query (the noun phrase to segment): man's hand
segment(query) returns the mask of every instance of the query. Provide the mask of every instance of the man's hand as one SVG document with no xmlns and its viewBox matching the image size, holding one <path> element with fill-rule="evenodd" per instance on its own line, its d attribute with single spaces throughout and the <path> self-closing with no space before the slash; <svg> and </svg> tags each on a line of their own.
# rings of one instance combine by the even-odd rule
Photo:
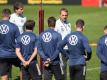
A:
<svg viewBox="0 0 107 80">
<path fill-rule="evenodd" d="M 46 67 L 50 67 L 49 66 L 51 62 L 50 58 L 46 58 L 48 59 L 44 62 L 44 66 Z"/>
<path fill-rule="evenodd" d="M 24 67 L 26 67 L 31 63 L 28 61 L 24 61 L 23 64 Z"/>
<path fill-rule="evenodd" d="M 51 61 L 50 58 L 47 58 L 47 60 L 50 64 Z"/>
<path fill-rule="evenodd" d="M 49 67 L 49 61 L 45 61 L 44 64 L 45 67 Z"/>
</svg>

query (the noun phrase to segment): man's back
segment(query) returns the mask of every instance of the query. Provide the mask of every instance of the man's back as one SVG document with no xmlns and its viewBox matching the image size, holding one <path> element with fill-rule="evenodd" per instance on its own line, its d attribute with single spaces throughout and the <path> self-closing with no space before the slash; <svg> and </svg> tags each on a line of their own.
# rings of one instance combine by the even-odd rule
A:
<svg viewBox="0 0 107 80">
<path fill-rule="evenodd" d="M 100 53 L 106 57 L 107 57 L 107 53 L 106 55 L 107 51 L 107 35 L 105 35 L 101 37 L 98 42 L 98 46 L 100 47 L 100 51 L 98 48 L 98 53 Z M 102 50 L 103 50 L 103 51 L 102 52 Z M 103 59 L 104 59 L 104 58 L 103 57 Z"/>
<path fill-rule="evenodd" d="M 68 54 L 70 65 L 84 64 L 85 64 L 85 59 L 83 55 L 87 55 L 85 53 L 85 49 L 87 52 L 91 52 L 91 49 L 89 45 L 88 40 L 82 33 L 77 31 L 78 32 L 74 32 L 70 34 L 66 37 L 61 45 L 66 43 L 68 47 Z"/>
<path fill-rule="evenodd" d="M 97 50 L 97 54 L 101 61 L 101 71 L 105 71 L 106 70 L 107 72 L 107 35 L 105 35 L 101 37 L 98 41 Z"/>
<path fill-rule="evenodd" d="M 15 52 L 15 40 L 20 34 L 18 29 L 17 26 L 14 25 L 13 23 L 10 23 L 8 20 L 2 20 L 2 21 L 0 21 L 0 57 L 5 57 L 6 55 L 7 57 L 12 57 L 13 56 L 14 58 L 15 54 L 12 54 L 11 53 L 9 54 L 9 53 L 6 52 Z M 10 54 L 11 54 L 11 55 Z"/>
<path fill-rule="evenodd" d="M 25 32 L 21 34 L 17 39 L 17 43 L 16 47 L 21 49 L 21 52 L 25 60 L 29 60 L 29 59 L 33 53 L 35 48 L 37 47 L 37 40 L 38 40 L 36 35 L 32 32 Z"/>
<path fill-rule="evenodd" d="M 57 33 L 57 32 L 52 29 L 49 29 L 47 30 L 40 35 L 39 42 L 40 43 L 39 48 L 43 47 L 42 48 L 42 49 L 45 55 L 49 58 L 50 58 L 54 55 L 56 50 L 57 50 L 57 47 L 60 40 L 61 42 L 61 38 L 60 34 Z M 57 57 L 58 57 L 58 56 L 57 55 Z"/>
</svg>

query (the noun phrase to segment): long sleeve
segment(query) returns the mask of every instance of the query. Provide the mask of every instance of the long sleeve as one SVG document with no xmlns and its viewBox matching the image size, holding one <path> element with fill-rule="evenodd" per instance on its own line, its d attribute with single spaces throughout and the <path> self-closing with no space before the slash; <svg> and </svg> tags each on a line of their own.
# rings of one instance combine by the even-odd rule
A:
<svg viewBox="0 0 107 80">
<path fill-rule="evenodd" d="M 104 55 L 103 56 L 103 52 L 102 49 L 103 51 L 102 46 L 100 42 L 100 40 L 97 45 L 97 49 L 96 50 L 98 58 L 102 61 L 100 62 L 102 62 L 106 64 L 107 64 L 107 61 Z"/>
<path fill-rule="evenodd" d="M 67 43 L 67 39 L 66 41 L 67 37 L 65 37 L 64 40 L 60 41 L 58 48 L 61 53 L 67 58 L 68 58 L 68 56 L 67 51 L 64 50 L 64 46 L 65 47 Z"/>
<path fill-rule="evenodd" d="M 59 57 L 60 50 L 59 52 L 58 48 L 60 41 L 62 41 L 61 35 L 59 33 L 57 44 L 56 48 L 57 46 L 55 53 L 54 51 L 54 55 L 49 59 L 54 60 L 58 55 Z"/>
<path fill-rule="evenodd" d="M 87 59 L 85 60 L 90 60 L 91 59 L 92 51 L 91 46 L 90 48 L 88 40 L 89 39 L 85 38 L 83 40 L 83 45 L 87 54 Z"/>
<path fill-rule="evenodd" d="M 38 47 L 38 51 L 41 58 L 45 61 L 47 58 L 47 57 L 44 52 L 42 46 L 41 42 L 41 38 L 39 36 Z"/>
</svg>

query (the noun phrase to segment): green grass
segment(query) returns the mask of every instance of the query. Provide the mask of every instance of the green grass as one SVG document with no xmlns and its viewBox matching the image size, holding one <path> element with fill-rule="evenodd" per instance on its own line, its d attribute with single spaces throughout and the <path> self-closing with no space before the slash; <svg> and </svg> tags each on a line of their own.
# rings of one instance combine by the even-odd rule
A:
<svg viewBox="0 0 107 80">
<path fill-rule="evenodd" d="M 99 37 L 103 35 L 103 28 L 106 24 L 107 26 L 107 9 L 105 8 L 89 7 L 73 6 L 57 5 L 58 6 L 50 5 L 46 5 L 43 7 L 45 11 L 45 15 L 44 19 L 45 18 L 44 22 L 45 30 L 48 26 L 47 25 L 47 21 L 48 17 L 53 16 L 55 16 L 58 20 L 59 14 L 59 12 L 60 8 L 65 7 L 69 10 L 69 17 L 68 19 L 72 25 L 72 31 L 75 31 L 75 21 L 79 18 L 81 18 L 85 20 L 86 27 L 84 33 L 89 39 L 89 42 L 92 43 L 96 43 Z M 38 5 L 33 5 L 31 6 L 25 6 L 24 15 L 27 16 L 28 19 L 33 19 L 37 22 L 36 23 L 35 33 L 38 34 L 38 9 L 39 9 Z M 92 59 L 87 63 L 88 69 L 99 67 L 99 61 L 96 55 L 96 48 L 94 47 L 92 47 L 93 51 Z M 93 70 L 89 70 L 87 71 L 87 75 L 86 80 L 99 80 L 99 74 L 100 70 L 99 69 L 95 69 Z M 18 69 L 14 67 L 13 70 L 13 77 L 15 78 L 18 73 Z M 0 7 L 0 12 L 1 12 L 3 8 L 10 8 L 12 11 L 12 6 L 2 5 Z M 1 14 L 0 17 L 1 19 Z"/>
</svg>

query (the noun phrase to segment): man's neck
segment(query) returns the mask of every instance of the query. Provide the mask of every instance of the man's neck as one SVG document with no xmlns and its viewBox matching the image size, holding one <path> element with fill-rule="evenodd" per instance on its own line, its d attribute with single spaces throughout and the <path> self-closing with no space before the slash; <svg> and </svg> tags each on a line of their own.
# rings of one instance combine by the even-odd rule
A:
<svg viewBox="0 0 107 80">
<path fill-rule="evenodd" d="M 63 22 L 67 22 L 67 20 L 62 20 L 61 18 L 59 19 Z"/>
<path fill-rule="evenodd" d="M 16 13 L 17 16 L 22 16 L 22 14 L 20 14 Z"/>
<path fill-rule="evenodd" d="M 81 32 L 83 32 L 83 30 L 79 28 L 77 28 L 76 31 Z"/>
<path fill-rule="evenodd" d="M 33 30 L 26 30 L 26 32 L 33 32 Z"/>
<path fill-rule="evenodd" d="M 1 20 L 9 20 L 9 18 L 7 17 L 5 17 Z"/>
<path fill-rule="evenodd" d="M 54 27 L 50 27 L 48 28 L 54 29 Z"/>
</svg>

